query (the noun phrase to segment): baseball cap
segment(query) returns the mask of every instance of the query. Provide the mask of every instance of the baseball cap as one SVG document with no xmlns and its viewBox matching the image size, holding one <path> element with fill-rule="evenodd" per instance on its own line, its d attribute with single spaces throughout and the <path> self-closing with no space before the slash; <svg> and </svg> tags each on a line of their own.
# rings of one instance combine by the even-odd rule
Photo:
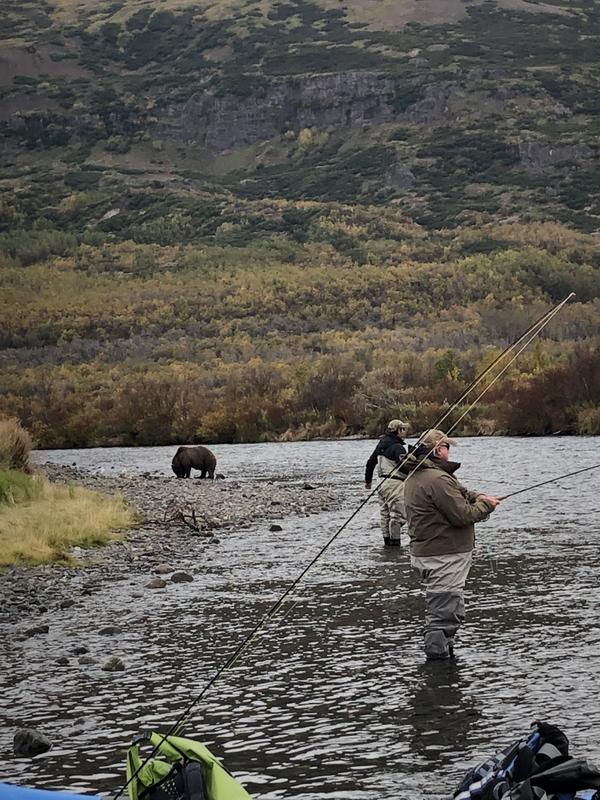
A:
<svg viewBox="0 0 600 800">
<path fill-rule="evenodd" d="M 387 429 L 391 431 L 396 432 L 403 429 L 406 430 L 409 428 L 408 423 L 405 422 L 399 419 L 393 419 L 387 424 Z"/>
<path fill-rule="evenodd" d="M 433 450 L 437 446 L 445 444 L 449 446 L 457 444 L 456 440 L 449 438 L 443 431 L 436 429 L 430 429 L 425 432 L 420 441 L 420 444 L 429 450 Z"/>
</svg>

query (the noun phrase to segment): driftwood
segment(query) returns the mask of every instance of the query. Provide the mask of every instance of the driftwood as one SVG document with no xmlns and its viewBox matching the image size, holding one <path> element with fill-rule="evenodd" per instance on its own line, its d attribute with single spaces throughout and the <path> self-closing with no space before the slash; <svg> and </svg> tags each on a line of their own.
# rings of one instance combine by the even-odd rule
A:
<svg viewBox="0 0 600 800">
<path fill-rule="evenodd" d="M 164 513 L 163 524 L 169 525 L 178 524 L 186 527 L 199 534 L 206 534 L 210 535 L 211 531 L 219 526 L 217 522 L 209 517 L 204 513 L 199 512 L 190 504 L 176 504 L 166 509 Z"/>
</svg>

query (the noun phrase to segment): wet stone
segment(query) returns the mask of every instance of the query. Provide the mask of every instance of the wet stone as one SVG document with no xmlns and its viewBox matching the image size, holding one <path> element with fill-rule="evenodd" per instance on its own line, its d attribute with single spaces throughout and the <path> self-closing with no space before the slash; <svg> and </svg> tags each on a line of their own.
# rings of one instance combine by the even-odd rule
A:
<svg viewBox="0 0 600 800">
<path fill-rule="evenodd" d="M 166 563 L 161 563 L 154 567 L 154 572 L 160 575 L 163 574 L 167 574 L 173 572 L 173 567 Z"/>
<path fill-rule="evenodd" d="M 152 578 L 146 585 L 145 583 L 145 588 L 154 589 L 164 589 L 167 585 L 166 581 L 160 578 Z"/>
<path fill-rule="evenodd" d="M 17 730 L 14 736 L 13 743 L 13 751 L 16 756 L 34 756 L 46 752 L 51 748 L 52 743 L 45 735 L 34 729 L 28 728 L 23 728 Z"/>
<path fill-rule="evenodd" d="M 45 624 L 36 626 L 30 628 L 25 631 L 25 636 L 30 637 L 42 634 L 47 634 L 49 631 L 49 625 Z"/>
<path fill-rule="evenodd" d="M 173 583 L 192 582 L 194 577 L 185 572 L 181 571 L 180 572 L 176 572 L 171 576 L 171 580 Z"/>
<path fill-rule="evenodd" d="M 121 671 L 125 670 L 125 665 L 121 659 L 117 656 L 113 656 L 107 661 L 102 665 L 101 670 L 109 672 Z"/>
<path fill-rule="evenodd" d="M 98 630 L 98 635 L 112 635 L 117 634 L 122 632 L 122 629 L 117 626 L 106 626 Z"/>
<path fill-rule="evenodd" d="M 79 645 L 79 646 L 74 647 L 72 651 L 74 655 L 82 655 L 89 652 L 89 648 L 87 646 L 83 645 Z"/>
<path fill-rule="evenodd" d="M 270 525 L 269 530 L 269 531 L 274 532 L 282 531 L 283 529 L 281 525 L 275 523 Z"/>
</svg>

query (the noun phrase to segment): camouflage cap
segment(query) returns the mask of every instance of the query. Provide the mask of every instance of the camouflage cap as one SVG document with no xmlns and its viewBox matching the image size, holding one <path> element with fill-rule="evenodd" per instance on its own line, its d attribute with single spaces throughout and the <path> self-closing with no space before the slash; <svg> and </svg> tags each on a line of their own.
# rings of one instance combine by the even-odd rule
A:
<svg viewBox="0 0 600 800">
<path fill-rule="evenodd" d="M 393 419 L 387 424 L 387 429 L 394 432 L 398 432 L 400 430 L 407 430 L 409 426 L 407 425 L 409 424 L 399 419 Z"/>
</svg>

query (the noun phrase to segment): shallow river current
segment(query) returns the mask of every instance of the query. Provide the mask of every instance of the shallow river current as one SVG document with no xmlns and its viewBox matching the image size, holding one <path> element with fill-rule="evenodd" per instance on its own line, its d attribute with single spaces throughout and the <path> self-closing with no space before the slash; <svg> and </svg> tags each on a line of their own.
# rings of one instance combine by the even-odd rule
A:
<svg viewBox="0 0 600 800">
<path fill-rule="evenodd" d="M 190 715 L 183 734 L 202 739 L 259 800 L 420 800 L 447 797 L 467 768 L 525 733 L 534 719 L 552 721 L 568 733 L 573 754 L 600 761 L 600 500 L 597 470 L 509 499 L 478 529 L 477 552 L 466 593 L 467 621 L 459 637 L 456 662 L 426 665 L 420 648 L 423 600 L 418 580 L 410 570 L 407 550 L 383 549 L 375 498 L 359 513 L 310 572 L 293 597 L 257 637 L 236 666 L 224 674 Z M 89 597 L 82 607 L 53 612 L 50 635 L 13 642 L 5 629 L 0 642 L 0 778 L 45 788 L 68 788 L 111 795 L 123 784 L 125 748 L 146 729 L 168 729 L 267 610 L 366 496 L 361 477 L 374 441 L 213 446 L 226 480 L 334 483 L 344 500 L 341 512 L 282 519 L 283 532 L 270 532 L 268 523 L 220 535 L 220 544 L 208 549 L 195 540 L 180 567 L 194 573 L 194 583 L 170 584 L 168 592 L 152 592 L 124 579 Z M 468 486 L 500 495 L 600 461 L 597 438 L 480 439 L 463 439 L 452 455 L 464 463 L 458 476 Z M 37 459 L 110 473 L 169 472 L 173 447 L 39 452 Z M 107 624 L 119 624 L 125 630 L 110 646 L 128 664 L 125 672 L 105 673 L 97 666 L 58 670 L 52 663 L 65 641 L 107 648 L 94 631 Z M 33 759 L 14 759 L 11 738 L 19 725 L 37 728 L 54 740 L 52 751 Z"/>
</svg>

